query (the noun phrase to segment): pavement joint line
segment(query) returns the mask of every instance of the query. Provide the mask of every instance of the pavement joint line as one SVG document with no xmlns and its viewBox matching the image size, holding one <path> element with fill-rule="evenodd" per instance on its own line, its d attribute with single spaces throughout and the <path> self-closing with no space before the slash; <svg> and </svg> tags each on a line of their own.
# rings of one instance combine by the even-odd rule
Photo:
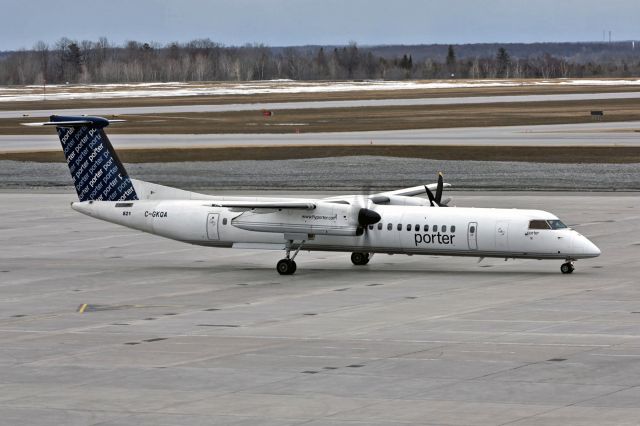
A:
<svg viewBox="0 0 640 426">
<path fill-rule="evenodd" d="M 569 407 L 576 406 L 583 403 L 601 398 L 618 393 L 624 391 L 638 387 L 638 385 L 634 385 L 625 388 L 605 393 L 601 395 L 595 396 L 571 403 L 566 404 L 562 406 L 555 407 L 544 413 L 535 414 L 531 416 L 524 417 L 522 420 L 537 417 L 540 415 L 544 415 L 559 410 Z M 499 426 L 501 426 L 516 423 L 521 420 L 513 421 L 505 423 Z"/>
</svg>

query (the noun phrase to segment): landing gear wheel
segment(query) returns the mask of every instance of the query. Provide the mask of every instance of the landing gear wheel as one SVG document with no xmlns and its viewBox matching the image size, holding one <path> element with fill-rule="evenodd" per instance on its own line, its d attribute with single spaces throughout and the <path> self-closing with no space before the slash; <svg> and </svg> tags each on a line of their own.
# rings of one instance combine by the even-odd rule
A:
<svg viewBox="0 0 640 426">
<path fill-rule="evenodd" d="M 573 273 L 574 269 L 575 269 L 572 263 L 571 262 L 567 262 L 563 264 L 562 264 L 560 269 L 563 274 L 569 274 Z"/>
<path fill-rule="evenodd" d="M 280 275 L 291 275 L 296 272 L 297 267 L 296 263 L 292 260 L 288 259 L 281 259 L 277 264 L 277 265 L 276 269 Z"/>
<path fill-rule="evenodd" d="M 368 253 L 356 252 L 355 252 L 351 254 L 351 260 L 354 265 L 356 265 L 360 266 L 368 264 L 370 257 Z"/>
</svg>

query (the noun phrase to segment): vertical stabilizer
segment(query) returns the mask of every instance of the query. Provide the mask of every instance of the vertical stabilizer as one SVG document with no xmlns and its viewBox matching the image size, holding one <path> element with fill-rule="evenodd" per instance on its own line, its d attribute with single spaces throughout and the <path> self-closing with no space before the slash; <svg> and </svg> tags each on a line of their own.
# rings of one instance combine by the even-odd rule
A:
<svg viewBox="0 0 640 426">
<path fill-rule="evenodd" d="M 46 125 L 52 125 L 56 127 L 75 187 L 80 201 L 96 200 L 111 201 L 138 200 L 138 198 L 132 182 L 103 129 L 109 125 L 109 120 L 98 117 L 88 117 L 84 116 L 68 117 L 52 115 L 49 123 L 40 123 Z"/>
</svg>

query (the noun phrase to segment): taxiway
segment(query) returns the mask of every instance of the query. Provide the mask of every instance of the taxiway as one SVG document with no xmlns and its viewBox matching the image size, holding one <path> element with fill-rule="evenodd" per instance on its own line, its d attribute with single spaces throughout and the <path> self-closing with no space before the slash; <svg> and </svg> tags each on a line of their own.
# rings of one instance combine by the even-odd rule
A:
<svg viewBox="0 0 640 426">
<path fill-rule="evenodd" d="M 601 425 L 637 424 L 640 412 L 640 292 L 637 261 L 640 248 L 640 200 L 636 194 L 579 195 L 570 193 L 536 194 L 454 194 L 458 205 L 535 208 L 551 210 L 599 245 L 602 257 L 578 262 L 576 272 L 568 277 L 559 273 L 560 261 L 511 261 L 437 257 L 376 256 L 367 267 L 352 266 L 346 253 L 300 253 L 296 276 L 282 277 L 273 268 L 282 253 L 198 248 L 89 219 L 69 209 L 72 193 L 0 192 L 0 425 L 123 425 L 215 424 L 228 425 L 445 425 L 546 424 Z"/>
<path fill-rule="evenodd" d="M 390 145 L 501 146 L 639 146 L 640 121 L 630 122 L 606 122 L 573 124 L 458 128 L 352 132 L 316 133 L 246 134 L 108 134 L 116 149 L 148 148 L 152 149 L 171 148 L 277 146 L 316 145 L 369 145 L 373 144 Z M 39 150 L 60 150 L 60 143 L 53 133 L 49 135 L 0 135 L 0 152 L 21 152 Z"/>
</svg>

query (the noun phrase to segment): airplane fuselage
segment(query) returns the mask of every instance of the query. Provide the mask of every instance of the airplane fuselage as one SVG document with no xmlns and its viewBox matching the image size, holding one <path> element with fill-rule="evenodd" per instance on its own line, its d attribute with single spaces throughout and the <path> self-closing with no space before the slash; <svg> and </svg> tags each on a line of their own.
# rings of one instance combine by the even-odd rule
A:
<svg viewBox="0 0 640 426">
<path fill-rule="evenodd" d="M 286 240 L 296 241 L 294 248 L 303 240 L 303 250 L 427 255 L 434 254 L 461 256 L 550 259 L 578 259 L 598 256 L 600 252 L 596 246 L 573 229 L 531 229 L 532 221 L 545 222 L 557 221 L 557 217 L 547 212 L 535 210 L 413 206 L 377 205 L 371 208 L 383 218 L 377 223 L 360 230 L 349 220 L 350 216 L 345 213 L 350 206 L 324 202 L 312 212 L 295 210 L 243 210 L 212 206 L 211 200 L 177 200 L 161 201 L 143 200 L 126 202 L 85 201 L 73 203 L 73 208 L 90 216 L 150 233 L 196 245 L 224 247 L 268 249 L 283 249 Z"/>
</svg>

